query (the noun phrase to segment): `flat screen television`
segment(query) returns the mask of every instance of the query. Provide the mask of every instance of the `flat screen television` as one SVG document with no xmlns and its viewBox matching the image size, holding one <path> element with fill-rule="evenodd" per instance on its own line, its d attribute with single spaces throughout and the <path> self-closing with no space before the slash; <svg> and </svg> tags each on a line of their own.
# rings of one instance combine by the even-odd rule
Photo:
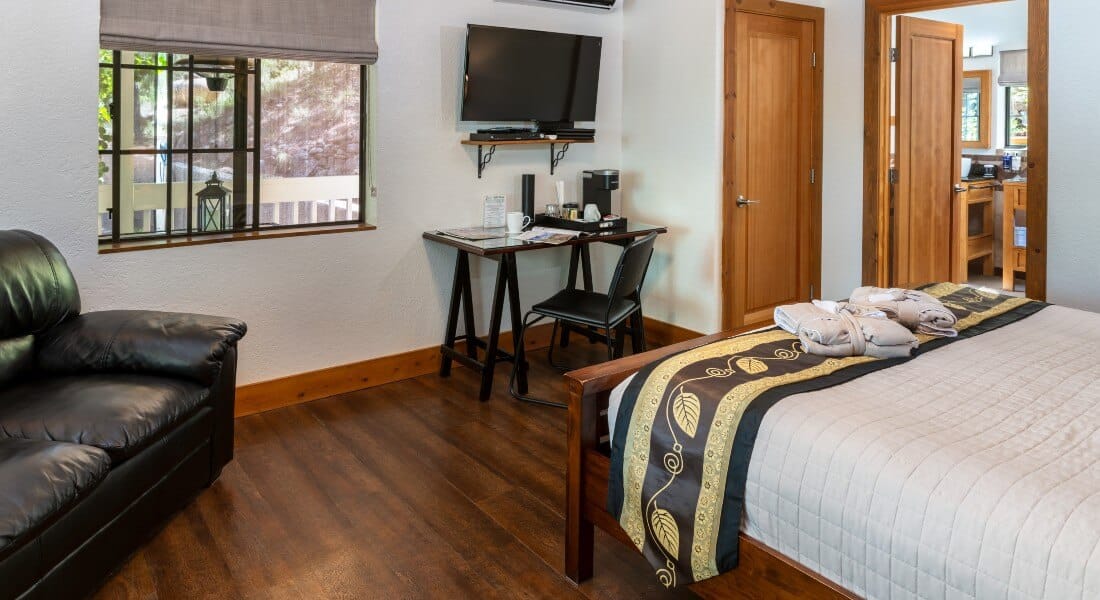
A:
<svg viewBox="0 0 1100 600">
<path fill-rule="evenodd" d="M 602 44 L 602 38 L 598 37 L 476 25 L 468 25 L 462 121 L 529 121 L 549 125 L 595 120 Z"/>
</svg>

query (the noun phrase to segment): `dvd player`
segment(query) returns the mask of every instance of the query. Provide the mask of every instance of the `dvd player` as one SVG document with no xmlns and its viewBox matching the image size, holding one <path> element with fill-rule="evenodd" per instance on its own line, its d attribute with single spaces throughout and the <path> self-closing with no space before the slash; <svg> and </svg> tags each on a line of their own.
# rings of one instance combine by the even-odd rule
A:
<svg viewBox="0 0 1100 600">
<path fill-rule="evenodd" d="M 516 141 L 539 140 L 545 139 L 544 135 L 540 133 L 527 130 L 520 132 L 478 132 L 470 134 L 470 141 Z"/>
</svg>

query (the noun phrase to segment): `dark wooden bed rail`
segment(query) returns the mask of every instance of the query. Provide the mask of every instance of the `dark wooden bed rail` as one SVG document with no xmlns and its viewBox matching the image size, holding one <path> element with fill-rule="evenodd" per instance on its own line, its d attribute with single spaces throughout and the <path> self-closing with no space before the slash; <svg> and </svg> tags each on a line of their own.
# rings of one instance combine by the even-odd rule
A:
<svg viewBox="0 0 1100 600">
<path fill-rule="evenodd" d="M 600 449 L 601 437 L 608 434 L 606 414 L 611 390 L 639 369 L 656 360 L 744 332 L 740 330 L 720 333 L 683 342 L 640 354 L 570 372 L 565 375 L 569 393 L 567 485 L 567 512 L 565 572 L 572 581 L 579 583 L 592 577 L 594 560 L 594 528 L 599 527 L 634 550 L 633 543 L 606 508 L 610 460 Z M 740 567 L 723 575 L 692 585 L 692 591 L 704 598 L 790 598 L 855 599 L 857 596 L 752 538 L 741 533 Z"/>
</svg>

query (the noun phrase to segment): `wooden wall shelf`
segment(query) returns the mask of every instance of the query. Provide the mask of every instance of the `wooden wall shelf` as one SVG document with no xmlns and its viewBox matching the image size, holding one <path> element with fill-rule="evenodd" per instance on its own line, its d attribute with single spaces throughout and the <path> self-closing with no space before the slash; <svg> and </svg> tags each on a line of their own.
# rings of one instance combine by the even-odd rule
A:
<svg viewBox="0 0 1100 600">
<path fill-rule="evenodd" d="M 484 170 L 492 160 L 498 146 L 549 146 L 550 152 L 550 174 L 554 175 L 557 166 L 565 156 L 571 145 L 576 144 L 593 144 L 595 139 L 587 140 L 565 139 L 549 140 L 545 139 L 533 140 L 478 141 L 466 139 L 461 141 L 461 145 L 468 146 L 476 146 L 478 153 L 478 179 L 482 178 Z M 561 146 L 560 151 L 557 146 Z"/>
<path fill-rule="evenodd" d="M 1003 289 L 1010 291 L 1015 290 L 1015 272 L 1027 272 L 1027 246 L 1015 246 L 1015 229 L 1017 212 L 1026 213 L 1028 209 L 1028 187 L 1026 181 L 1009 181 L 1004 182 L 1003 227 Z"/>
<path fill-rule="evenodd" d="M 994 194 L 996 182 L 986 181 L 977 182 L 964 182 L 960 187 L 963 203 L 962 210 L 966 224 L 965 261 L 981 260 L 982 275 L 993 276 L 994 270 Z M 980 224 L 980 229 L 972 231 L 970 225 L 972 216 L 977 217 L 976 221 Z M 963 269 L 964 274 L 969 269 Z"/>
</svg>

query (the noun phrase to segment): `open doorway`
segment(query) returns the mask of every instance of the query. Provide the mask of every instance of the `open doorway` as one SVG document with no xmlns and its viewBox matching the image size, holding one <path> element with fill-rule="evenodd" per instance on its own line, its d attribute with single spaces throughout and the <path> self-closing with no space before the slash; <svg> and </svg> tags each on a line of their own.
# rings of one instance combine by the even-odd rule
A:
<svg viewBox="0 0 1100 600">
<path fill-rule="evenodd" d="M 1046 158 L 1047 0 L 867 0 L 865 203 L 864 244 L 864 279 L 867 284 L 890 286 L 952 280 L 1045 298 Z"/>
</svg>

